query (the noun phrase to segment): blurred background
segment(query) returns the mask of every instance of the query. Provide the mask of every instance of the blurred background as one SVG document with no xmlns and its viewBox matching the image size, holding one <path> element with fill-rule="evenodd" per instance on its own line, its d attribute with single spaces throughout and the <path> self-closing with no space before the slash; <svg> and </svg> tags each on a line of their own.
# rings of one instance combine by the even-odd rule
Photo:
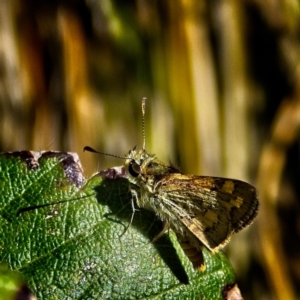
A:
<svg viewBox="0 0 300 300">
<path fill-rule="evenodd" d="M 170 161 L 186 173 L 235 178 L 247 181 L 258 187 L 261 206 L 258 218 L 251 227 L 233 238 L 226 251 L 236 271 L 238 284 L 245 299 L 300 299 L 300 201 L 299 136 L 300 112 L 300 5 L 298 0 L 182 0 L 176 1 L 130 0 L 76 0 L 70 1 L 0 0 L 0 151 L 35 150 L 54 150 L 78 152 L 87 178 L 99 170 L 122 164 L 122 160 L 81 152 L 84 146 L 89 145 L 100 151 L 123 156 L 135 146 L 142 148 L 142 125 L 141 98 L 147 96 L 146 119 L 146 149 L 164 161 Z"/>
</svg>

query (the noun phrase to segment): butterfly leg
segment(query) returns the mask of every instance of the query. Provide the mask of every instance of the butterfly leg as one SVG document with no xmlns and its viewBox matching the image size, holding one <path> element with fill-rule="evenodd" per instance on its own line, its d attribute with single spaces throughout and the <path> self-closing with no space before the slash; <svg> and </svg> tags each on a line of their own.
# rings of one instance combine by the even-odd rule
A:
<svg viewBox="0 0 300 300">
<path fill-rule="evenodd" d="M 130 221 L 120 236 L 120 238 L 125 234 L 128 229 L 132 224 L 135 212 L 139 210 L 135 208 L 134 202 L 134 198 L 135 198 L 137 202 L 139 195 L 138 197 L 138 193 L 135 189 L 131 189 L 130 191 L 132 196 L 131 200 L 132 212 L 131 216 Z"/>
<path fill-rule="evenodd" d="M 165 221 L 163 223 L 163 227 L 161 231 L 150 241 L 153 243 L 155 243 L 164 233 L 170 229 L 170 226 L 169 222 Z"/>
</svg>

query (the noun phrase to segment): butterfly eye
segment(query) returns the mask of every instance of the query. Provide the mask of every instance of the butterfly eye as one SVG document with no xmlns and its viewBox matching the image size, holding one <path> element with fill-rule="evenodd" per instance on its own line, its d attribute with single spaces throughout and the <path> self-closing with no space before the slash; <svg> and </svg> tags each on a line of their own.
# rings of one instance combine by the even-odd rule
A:
<svg viewBox="0 0 300 300">
<path fill-rule="evenodd" d="M 131 161 L 129 166 L 128 170 L 131 176 L 132 175 L 133 177 L 137 177 L 140 174 L 141 170 L 140 165 L 135 162 L 136 161 Z"/>
</svg>

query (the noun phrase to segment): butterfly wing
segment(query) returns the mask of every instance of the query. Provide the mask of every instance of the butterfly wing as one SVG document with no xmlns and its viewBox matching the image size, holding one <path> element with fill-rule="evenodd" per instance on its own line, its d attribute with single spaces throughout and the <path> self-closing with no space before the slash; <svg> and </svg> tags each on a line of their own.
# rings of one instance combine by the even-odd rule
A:
<svg viewBox="0 0 300 300">
<path fill-rule="evenodd" d="M 226 245 L 232 234 L 237 232 L 252 223 L 258 211 L 258 203 L 256 191 L 254 187 L 247 183 L 237 180 L 213 177 L 186 175 L 175 173 L 164 177 L 158 184 L 156 189 L 158 198 L 164 203 L 165 210 L 169 212 L 168 218 L 174 230 L 182 236 L 186 235 L 190 239 L 196 243 L 200 242 L 211 250 L 216 250 Z"/>
</svg>

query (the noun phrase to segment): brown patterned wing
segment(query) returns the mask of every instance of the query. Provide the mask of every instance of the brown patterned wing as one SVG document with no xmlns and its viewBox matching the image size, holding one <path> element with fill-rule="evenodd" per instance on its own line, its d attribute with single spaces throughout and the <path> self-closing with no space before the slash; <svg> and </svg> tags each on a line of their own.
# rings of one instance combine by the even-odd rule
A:
<svg viewBox="0 0 300 300">
<path fill-rule="evenodd" d="M 242 181 L 222 178 L 190 175 L 184 175 L 175 173 L 165 177 L 161 180 L 157 190 L 159 198 L 164 199 L 164 204 L 170 212 L 170 219 L 178 219 L 174 222 L 170 222 L 173 230 L 183 236 L 186 236 L 191 242 L 197 246 L 203 244 L 212 251 L 215 251 L 227 244 L 232 234 L 251 224 L 258 212 L 258 203 L 256 189 L 249 184 Z"/>
</svg>

